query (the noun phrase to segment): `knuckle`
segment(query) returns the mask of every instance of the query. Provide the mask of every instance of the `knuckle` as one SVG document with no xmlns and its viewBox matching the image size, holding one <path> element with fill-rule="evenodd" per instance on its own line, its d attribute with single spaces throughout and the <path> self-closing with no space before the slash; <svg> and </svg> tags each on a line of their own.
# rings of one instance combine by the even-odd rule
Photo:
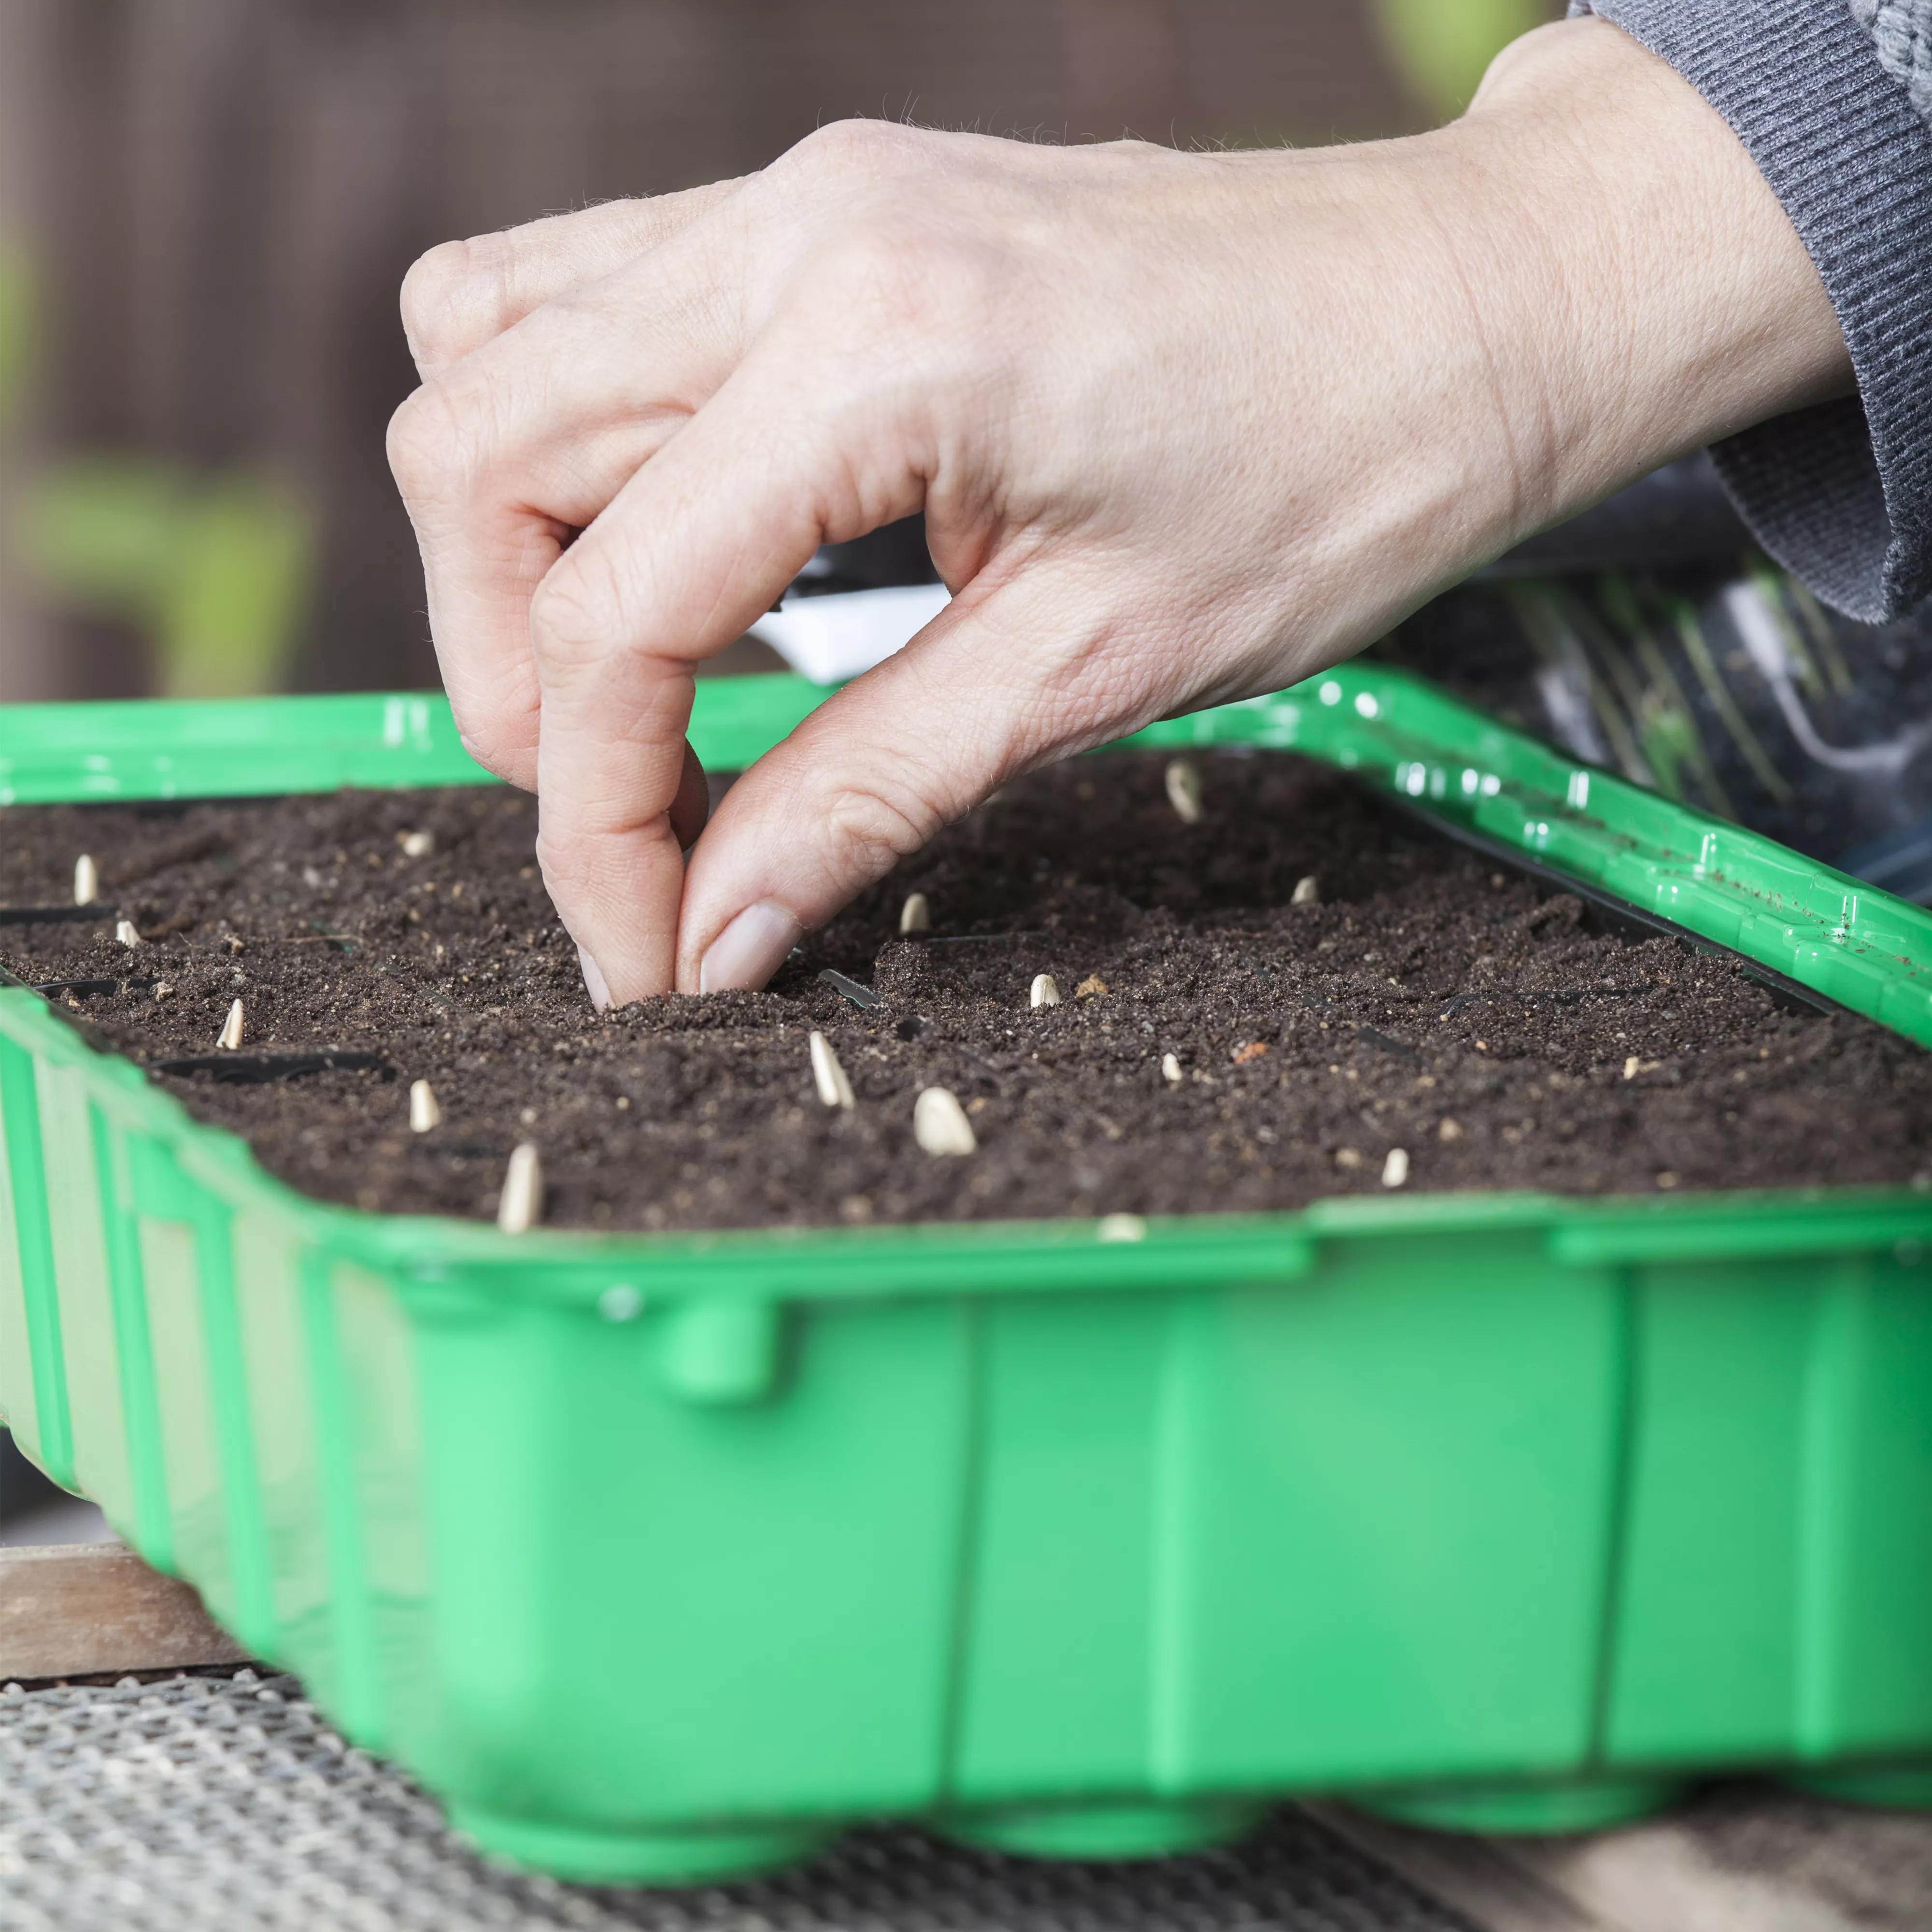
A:
<svg viewBox="0 0 1932 1932">
<path fill-rule="evenodd" d="M 427 384 L 404 399 L 388 421 L 388 466 L 406 500 L 430 495 L 448 460 L 451 422 L 442 396 Z"/>
<path fill-rule="evenodd" d="M 391 418 L 386 440 L 392 471 L 406 500 L 417 501 L 433 498 L 442 492 L 452 476 L 460 466 L 465 438 L 453 400 L 443 384 L 428 382 L 405 398 Z"/>
<path fill-rule="evenodd" d="M 796 144 L 784 160 L 808 172 L 824 170 L 844 177 L 855 175 L 868 178 L 901 171 L 920 151 L 924 140 L 920 131 L 896 122 L 857 118 L 828 122 Z"/>
<path fill-rule="evenodd" d="M 406 334 L 420 364 L 433 364 L 446 358 L 462 335 L 464 320 L 476 312 L 481 296 L 498 278 L 484 263 L 488 238 L 484 242 L 454 240 L 439 244 L 418 258 L 406 273 L 400 294 L 401 316 Z"/>
<path fill-rule="evenodd" d="M 943 815 L 910 776 L 888 772 L 878 776 L 871 784 L 840 789 L 829 801 L 821 821 L 835 868 L 844 878 L 868 880 L 881 875 L 900 859 L 921 849 L 942 826 Z"/>
<path fill-rule="evenodd" d="M 532 647 L 540 664 L 551 671 L 568 671 L 598 661 L 606 656 L 620 608 L 618 589 L 607 563 L 593 556 L 579 556 L 574 549 L 550 570 L 532 597 L 530 617 Z"/>
</svg>

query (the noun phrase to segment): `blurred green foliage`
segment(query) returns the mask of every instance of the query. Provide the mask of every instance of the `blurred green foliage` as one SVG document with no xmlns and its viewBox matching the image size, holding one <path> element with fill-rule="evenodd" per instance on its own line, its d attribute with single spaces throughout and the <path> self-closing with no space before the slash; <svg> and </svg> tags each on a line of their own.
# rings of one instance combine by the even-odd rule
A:
<svg viewBox="0 0 1932 1932">
<path fill-rule="evenodd" d="M 1372 0 L 1373 11 L 1390 61 L 1414 96 L 1444 120 L 1466 109 L 1493 56 L 1510 40 L 1558 16 L 1562 8 L 1549 0 Z"/>
<path fill-rule="evenodd" d="M 29 465 L 14 496 L 10 556 L 43 596 L 68 609 L 116 618 L 137 627 L 150 644 L 156 689 L 170 697 L 238 695 L 276 689 L 283 682 L 312 594 L 315 547 L 312 518 L 299 494 L 274 477 L 249 466 L 208 478 L 160 459 L 120 453 L 56 457 Z M 0 238 L 0 430 L 10 428 L 28 388 L 36 346 L 34 271 L 26 250 Z"/>
<path fill-rule="evenodd" d="M 31 263 L 26 250 L 0 237 L 0 429 L 11 422 L 13 412 L 22 390 L 32 352 L 34 307 Z"/>
<path fill-rule="evenodd" d="M 139 626 L 152 642 L 158 691 L 166 696 L 233 696 L 274 689 L 281 683 L 308 604 L 314 564 L 312 519 L 298 496 L 274 478 L 248 470 L 202 479 L 166 463 L 135 457 L 89 456 L 60 460 L 40 470 L 24 495 L 18 533 L 20 556 L 41 590 L 72 608 L 119 618 Z"/>
</svg>

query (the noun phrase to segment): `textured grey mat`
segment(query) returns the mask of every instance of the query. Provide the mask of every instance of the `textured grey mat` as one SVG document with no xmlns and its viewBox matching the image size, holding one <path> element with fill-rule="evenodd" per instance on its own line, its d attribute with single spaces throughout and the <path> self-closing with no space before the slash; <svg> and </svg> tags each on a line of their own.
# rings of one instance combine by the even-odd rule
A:
<svg viewBox="0 0 1932 1932">
<path fill-rule="evenodd" d="M 669 1893 L 572 1886 L 506 1871 L 479 1858 L 448 1832 L 436 1807 L 391 1767 L 345 1747 L 290 1679 L 261 1679 L 239 1676 L 0 1692 L 0 1932 L 468 1932 L 471 1928 L 551 1932 L 1467 1932 L 1466 1924 L 1310 1820 L 1288 1810 L 1241 1849 L 1131 1866 L 1018 1861 L 952 1847 L 906 1830 L 860 1832 L 801 1870 L 756 1883 Z"/>
</svg>

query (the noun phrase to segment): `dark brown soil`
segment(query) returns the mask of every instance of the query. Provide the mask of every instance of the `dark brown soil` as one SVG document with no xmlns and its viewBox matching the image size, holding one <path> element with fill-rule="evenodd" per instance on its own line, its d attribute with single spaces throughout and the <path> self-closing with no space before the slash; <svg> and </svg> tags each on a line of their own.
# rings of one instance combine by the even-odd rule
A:
<svg viewBox="0 0 1932 1932">
<path fill-rule="evenodd" d="M 1184 826 L 1166 801 L 1158 758 L 1093 758 L 1014 784 L 812 939 L 766 994 L 657 999 L 598 1018 L 533 865 L 532 801 L 494 788 L 150 808 L 15 808 L 1 818 L 0 903 L 67 901 L 77 853 L 97 858 L 104 903 L 135 920 L 144 943 L 130 950 L 88 924 L 0 925 L 0 962 L 24 980 L 128 978 L 125 991 L 61 994 L 123 1050 L 147 1061 L 211 1054 L 231 1000 L 245 1001 L 248 1054 L 338 1048 L 375 1056 L 376 1066 L 252 1084 L 158 1072 L 196 1116 L 244 1133 L 268 1168 L 310 1194 L 374 1209 L 489 1216 L 513 1145 L 541 1148 L 553 1223 L 658 1228 L 1288 1208 L 1334 1193 L 1380 1192 L 1390 1150 L 1408 1154 L 1410 1190 L 1540 1188 L 1580 1193 L 1910 1180 L 1932 1170 L 1932 1057 L 1865 1022 L 1780 1010 L 1730 961 L 1594 931 L 1575 898 L 1546 894 L 1454 846 L 1415 842 L 1336 776 L 1286 758 L 1204 755 L 1205 818 Z M 914 1098 L 927 1084 L 950 1087 L 967 1107 L 980 1144 L 970 1156 L 928 1156 L 913 1140 Z M 815 1099 L 806 1044 L 814 1028 L 832 1039 L 858 1096 L 849 1115 Z M 408 1082 L 432 1082 L 444 1123 L 427 1135 L 407 1131 Z M 902 900 L 914 888 L 929 896 L 932 937 L 895 937 Z M 883 1003 L 862 1010 L 818 977 L 828 965 L 878 989 Z M 1030 1011 L 1030 981 L 1053 974 L 1066 1004 Z M 1322 903 L 1291 906 L 1296 880 L 1319 877 Z M 426 856 L 402 849 L 410 831 L 434 835 Z"/>
</svg>

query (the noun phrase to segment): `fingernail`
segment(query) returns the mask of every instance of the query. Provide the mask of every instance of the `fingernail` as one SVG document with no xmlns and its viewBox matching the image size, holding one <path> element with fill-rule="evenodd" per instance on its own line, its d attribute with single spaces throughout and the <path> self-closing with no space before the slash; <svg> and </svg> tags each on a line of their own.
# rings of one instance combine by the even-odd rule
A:
<svg viewBox="0 0 1932 1932">
<path fill-rule="evenodd" d="M 761 988 L 802 934 L 802 927 L 788 910 L 773 901 L 764 899 L 745 909 L 724 928 L 703 957 L 700 970 L 700 990 L 704 992 Z"/>
<path fill-rule="evenodd" d="M 609 1011 L 612 1003 L 607 982 L 597 962 L 585 949 L 580 946 L 578 950 L 580 968 L 586 986 L 596 1010 L 601 1013 Z"/>
</svg>

